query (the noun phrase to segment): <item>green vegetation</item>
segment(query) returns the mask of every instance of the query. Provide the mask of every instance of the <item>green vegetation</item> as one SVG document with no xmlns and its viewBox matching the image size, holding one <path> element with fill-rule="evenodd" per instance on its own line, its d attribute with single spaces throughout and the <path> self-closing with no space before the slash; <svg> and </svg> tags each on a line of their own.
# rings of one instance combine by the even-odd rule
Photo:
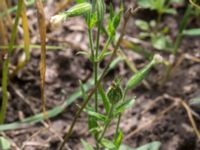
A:
<svg viewBox="0 0 200 150">
<path fill-rule="evenodd" d="M 69 128 L 65 133 L 63 139 L 58 148 L 59 150 L 63 150 L 65 145 L 69 140 L 73 134 L 74 128 L 81 113 L 87 114 L 88 131 L 95 141 L 95 145 L 92 145 L 82 138 L 80 141 L 85 150 L 134 150 L 123 142 L 124 134 L 122 129 L 120 128 L 121 118 L 123 114 L 127 109 L 134 108 L 134 104 L 137 98 L 129 93 L 142 83 L 147 89 L 151 89 L 151 86 L 145 79 L 151 71 L 156 65 L 163 64 L 166 66 L 160 82 L 164 85 L 170 78 L 175 70 L 180 65 L 179 54 L 179 50 L 182 40 L 185 36 L 190 37 L 200 36 L 200 28 L 196 27 L 188 27 L 191 16 L 198 17 L 199 4 L 194 0 L 187 4 L 184 14 L 181 17 L 176 36 L 174 40 L 170 37 L 170 27 L 162 25 L 162 20 L 165 15 L 176 15 L 179 13 L 173 5 L 184 5 L 184 0 L 137 0 L 138 7 L 125 10 L 122 1 L 116 9 L 111 3 L 109 7 L 103 0 L 76 0 L 75 4 L 65 11 L 57 14 L 51 17 L 48 23 L 58 28 L 65 22 L 74 17 L 83 15 L 87 28 L 88 46 L 90 50 L 78 52 L 87 58 L 92 65 L 92 77 L 86 82 L 79 81 L 80 87 L 60 105 L 46 111 L 45 84 L 46 62 L 46 50 L 51 49 L 63 49 L 63 46 L 46 45 L 46 30 L 47 30 L 45 14 L 43 7 L 42 1 L 38 0 L 35 1 L 31 0 L 26 3 L 22 0 L 18 0 L 17 6 L 7 9 L 0 13 L 0 30 L 2 38 L 0 42 L 0 54 L 5 52 L 5 56 L 2 60 L 2 77 L 1 81 L 2 93 L 2 99 L 0 111 L 0 131 L 12 130 L 16 129 L 53 118 L 64 112 L 67 107 L 81 97 L 83 101 L 81 105 L 78 105 L 78 109 Z M 8 83 L 24 68 L 31 58 L 30 48 L 41 48 L 40 69 L 40 81 L 42 112 L 25 118 L 21 121 L 5 124 L 6 113 L 8 106 Z M 30 6 L 36 4 L 39 32 L 41 45 L 31 44 L 28 21 L 26 14 L 26 6 Z M 152 11 L 157 14 L 157 17 L 150 20 L 140 19 L 133 20 L 139 31 L 138 38 L 134 41 L 126 37 L 126 31 L 130 18 L 135 16 L 140 10 L 145 10 Z M 115 76 L 108 88 L 104 83 L 106 82 L 105 77 L 109 71 L 116 67 L 120 61 L 124 61 L 133 74 L 126 80 L 117 74 Z M 138 70 L 133 62 L 128 59 L 124 52 L 126 48 L 131 49 L 144 58 L 146 64 Z M 26 57 L 19 57 L 19 60 L 14 70 L 8 71 L 13 54 L 14 48 L 22 48 Z M 7 39 L 4 32 L 5 25 L 3 22 L 3 17 L 9 17 L 12 12 L 16 12 L 10 34 L 10 40 Z M 161 144 L 158 140 L 134 149 L 136 150 L 159 150 Z M 17 38 L 18 26 L 21 18 L 23 33 L 23 45 L 14 43 Z M 10 140 L 0 135 L 0 149 L 10 149 L 11 145 Z M 106 134 L 112 124 L 115 132 L 109 138 Z M 199 105 L 199 98 L 195 98 L 190 101 L 191 106 Z M 143 47 L 143 43 L 147 44 L 152 50 L 150 51 Z M 100 68 L 101 62 L 106 62 L 104 67 Z M 101 36 L 106 39 L 102 45 L 101 41 Z M 169 59 L 173 56 L 173 60 Z"/>
</svg>

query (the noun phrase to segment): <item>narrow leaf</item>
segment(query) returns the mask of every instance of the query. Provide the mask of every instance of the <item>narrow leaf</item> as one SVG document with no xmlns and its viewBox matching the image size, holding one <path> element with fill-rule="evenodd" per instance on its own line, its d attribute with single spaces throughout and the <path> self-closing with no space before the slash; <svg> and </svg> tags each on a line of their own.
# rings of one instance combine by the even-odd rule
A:
<svg viewBox="0 0 200 150">
<path fill-rule="evenodd" d="M 183 31 L 183 35 L 190 36 L 200 36 L 200 28 L 194 28 L 192 29 L 188 29 Z"/>
<path fill-rule="evenodd" d="M 133 100 L 128 100 L 123 102 L 119 104 L 118 104 L 113 113 L 114 113 L 114 116 L 118 115 L 118 114 L 123 112 L 127 109 L 131 107 L 132 107 L 135 102 L 135 99 L 131 99 Z"/>
<path fill-rule="evenodd" d="M 101 140 L 101 144 L 106 148 L 111 149 L 115 149 L 116 148 L 113 142 L 107 139 L 104 138 Z"/>
<path fill-rule="evenodd" d="M 114 143 L 117 148 L 119 148 L 122 142 L 123 138 L 123 134 L 121 130 L 120 130 L 119 134 L 117 136 L 116 141 L 115 139 Z"/>
<path fill-rule="evenodd" d="M 101 114 L 94 111 L 85 109 L 84 111 L 87 113 L 89 113 L 87 114 L 101 121 L 105 122 L 107 117 Z"/>
<path fill-rule="evenodd" d="M 11 148 L 11 144 L 10 141 L 9 141 L 3 137 L 0 137 L 0 149 L 3 150 L 9 150 Z"/>
<path fill-rule="evenodd" d="M 160 63 L 164 60 L 163 59 L 160 55 L 155 55 L 149 64 L 146 65 L 143 69 L 139 71 L 128 80 L 126 87 L 127 90 L 134 88 L 139 85 L 142 81 L 147 75 L 151 69 L 155 64 Z"/>
<path fill-rule="evenodd" d="M 156 141 L 149 143 L 142 146 L 138 148 L 135 149 L 137 150 L 159 150 L 160 149 L 161 143 L 157 141 Z"/>
<path fill-rule="evenodd" d="M 85 141 L 81 139 L 81 143 L 83 144 L 84 150 L 94 150 L 92 146 L 88 143 Z"/>
<path fill-rule="evenodd" d="M 146 21 L 138 19 L 135 21 L 136 26 L 140 29 L 144 31 L 148 31 L 149 29 L 149 25 Z"/>
<path fill-rule="evenodd" d="M 16 37 L 17 32 L 17 28 L 19 20 L 20 15 L 22 8 L 22 2 L 24 1 L 20 0 L 18 1 L 17 10 L 17 11 L 15 19 L 15 22 L 13 26 L 11 34 L 11 38 L 8 49 L 8 58 L 3 62 L 3 66 L 2 81 L 2 96 L 3 94 L 2 99 L 1 107 L 0 118 L 0 123 L 1 125 L 4 121 L 6 113 L 7 107 L 8 96 L 7 93 L 8 77 L 8 71 L 10 62 L 10 58 L 9 58 L 11 55 L 13 51 L 13 48 Z"/>
<path fill-rule="evenodd" d="M 200 109 L 200 97 L 196 97 L 189 100 L 189 105 L 192 106 L 199 106 Z"/>
<path fill-rule="evenodd" d="M 83 99 L 86 100 L 87 96 L 87 94 L 84 88 L 84 86 L 81 80 L 79 80 L 80 85 Z"/>
<path fill-rule="evenodd" d="M 104 107 L 106 111 L 106 113 L 108 113 L 110 109 L 110 104 L 106 94 L 101 84 L 100 84 L 98 89 L 103 102 Z"/>
</svg>

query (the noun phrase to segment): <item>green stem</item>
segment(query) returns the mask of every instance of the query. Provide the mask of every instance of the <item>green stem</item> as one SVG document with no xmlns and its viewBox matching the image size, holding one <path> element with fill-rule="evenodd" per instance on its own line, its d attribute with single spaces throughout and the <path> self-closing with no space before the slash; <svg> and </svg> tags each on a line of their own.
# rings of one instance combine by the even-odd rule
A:
<svg viewBox="0 0 200 150">
<path fill-rule="evenodd" d="M 102 138 L 103 138 L 108 127 L 111 121 L 112 117 L 112 113 L 114 106 L 114 104 L 112 104 L 107 117 L 107 120 L 104 127 L 102 132 L 99 138 L 98 139 L 98 143 L 101 142 Z"/>
<path fill-rule="evenodd" d="M 13 48 L 16 37 L 17 30 L 17 26 L 19 21 L 20 14 L 22 9 L 23 0 L 19 0 L 18 3 L 16 15 L 15 22 L 12 30 L 10 43 L 8 49 L 8 58 L 4 61 L 3 65 L 2 82 L 2 96 L 3 94 L 2 101 L 0 117 L 0 124 L 2 124 L 4 122 L 7 108 L 8 96 L 7 97 L 8 92 L 7 94 L 8 78 L 8 74 L 10 59 L 10 57 L 13 51 Z"/>
<path fill-rule="evenodd" d="M 121 119 L 121 115 L 120 113 L 118 117 L 117 124 L 115 134 L 115 140 L 116 140 L 119 132 L 119 128 Z M 125 88 L 122 100 L 123 103 L 125 100 L 125 98 L 128 90 L 129 89 Z"/>
<path fill-rule="evenodd" d="M 102 24 L 98 23 L 98 28 L 97 35 L 96 44 L 95 59 L 94 69 L 94 73 L 95 87 L 97 85 L 98 79 L 98 57 L 99 45 L 100 35 L 101 29 L 101 25 Z M 95 93 L 95 111 L 98 112 L 98 90 L 96 90 Z"/>
<path fill-rule="evenodd" d="M 186 28 L 190 15 L 192 10 L 192 6 L 190 5 L 189 4 L 184 14 L 182 21 L 181 21 L 177 37 L 175 41 L 175 45 L 173 51 L 172 51 L 174 56 L 176 56 L 178 49 L 180 46 L 180 44 L 182 40 L 183 35 L 182 34 L 183 30 Z"/>
<path fill-rule="evenodd" d="M 187 25 L 188 21 L 189 18 L 192 10 L 192 6 L 190 5 L 189 4 L 184 14 L 182 21 L 181 21 L 179 29 L 178 34 L 175 41 L 174 48 L 172 50 L 173 55 L 176 57 L 178 50 L 178 49 L 180 46 L 182 40 L 183 34 L 182 34 Z M 169 64 L 169 66 L 167 66 L 167 68 L 165 72 L 164 78 L 162 79 L 161 84 L 162 85 L 170 78 L 172 70 L 173 70 L 173 64 Z"/>
<path fill-rule="evenodd" d="M 94 62 L 94 52 L 93 41 L 92 30 L 90 29 L 88 29 L 89 39 L 89 41 L 91 52 L 92 61 Z"/>
<path fill-rule="evenodd" d="M 95 59 L 96 61 L 94 53 L 93 41 L 92 30 L 90 29 L 88 30 L 89 34 L 89 41 L 91 52 L 91 54 L 93 66 L 94 73 L 96 70 L 96 64 Z M 96 105 L 96 97 L 98 97 L 98 94 L 97 96 L 95 92 L 95 108 L 97 108 Z M 96 80 L 96 75 L 95 73 L 94 80 L 96 86 L 97 78 Z M 99 147 L 99 145 L 97 141 L 96 144 L 97 150 Z M 97 135 L 95 135 L 95 139 L 97 139 Z M 95 109 L 96 111 L 98 110 L 96 109 Z"/>
<path fill-rule="evenodd" d="M 109 46 L 112 40 L 112 37 L 109 37 L 108 40 L 107 40 L 105 45 L 103 49 L 98 58 L 98 61 L 101 61 L 103 58 L 108 49 Z"/>
</svg>

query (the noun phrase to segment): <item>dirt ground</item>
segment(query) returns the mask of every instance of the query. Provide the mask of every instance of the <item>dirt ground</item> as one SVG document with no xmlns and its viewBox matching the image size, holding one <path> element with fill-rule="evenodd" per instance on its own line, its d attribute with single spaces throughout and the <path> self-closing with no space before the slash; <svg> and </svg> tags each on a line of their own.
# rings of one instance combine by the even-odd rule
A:
<svg viewBox="0 0 200 150">
<path fill-rule="evenodd" d="M 163 64 L 155 67 L 146 80 L 152 88 L 148 89 L 142 84 L 128 94 L 131 96 L 136 96 L 136 103 L 133 108 L 129 109 L 123 114 L 122 121 L 120 125 L 124 132 L 124 143 L 134 148 L 155 140 L 162 142 L 161 150 L 200 150 L 200 142 L 197 137 L 189 120 L 187 112 L 180 101 L 188 102 L 191 98 L 200 96 L 200 63 L 188 57 L 181 62 L 181 63 L 173 73 L 170 79 L 163 85 L 159 84 L 162 78 L 165 70 Z M 79 79 L 86 83 L 92 75 L 92 65 L 88 59 L 81 55 L 77 55 L 78 50 L 88 50 L 87 28 L 82 17 L 77 17 L 68 20 L 60 27 L 52 29 L 48 24 L 47 39 L 47 45 L 60 45 L 63 49 L 51 50 L 47 51 L 46 95 L 47 103 L 47 110 L 60 105 L 73 93 L 79 88 Z M 21 120 L 41 111 L 39 65 L 40 53 L 40 49 L 32 49 L 31 54 L 31 59 L 24 69 L 19 72 L 17 76 L 10 81 L 9 86 L 9 103 L 6 120 L 6 124 Z M 15 130 L 11 130 L 1 133 L 13 140 L 13 149 L 38 150 L 55 150 L 73 119 L 75 113 L 78 109 L 76 105 L 81 103 L 82 99 L 80 98 L 72 104 L 61 114 L 51 119 L 51 123 L 50 128 L 45 128 L 46 124 L 45 122 L 35 124 Z M 79 139 L 83 139 L 91 143 L 95 143 L 89 134 L 87 127 L 87 119 L 86 114 L 82 113 L 76 125 L 72 136 L 65 149 L 78 150 L 83 149 Z M 183 53 L 200 59 L 200 37 L 192 38 L 184 37 L 178 55 L 178 61 Z M 132 74 L 127 65 L 122 60 L 106 77 L 105 87 L 109 85 L 113 77 L 117 75 L 122 76 L 124 84 Z M 27 11 L 27 15 L 30 20 L 31 43 L 39 44 L 39 38 L 37 24 L 36 10 L 30 7 Z M 178 30 L 178 24 L 182 16 L 181 13 L 175 16 L 164 16 L 161 25 L 170 27 L 170 37 L 174 40 Z M 147 62 L 144 58 L 133 52 L 125 49 L 125 53 L 131 61 L 135 63 L 138 69 L 142 68 Z M 56 2 L 49 0 L 45 6 L 47 21 L 49 25 L 49 19 L 56 11 Z M 134 24 L 134 18 L 131 18 L 126 32 L 128 36 L 137 38 L 139 31 Z M 195 18 L 191 18 L 189 27 L 198 27 L 200 24 Z M 114 134 L 114 121 L 107 133 L 107 137 Z M 171 55 L 164 53 L 158 52 L 168 59 Z M 200 127 L 200 120 L 195 117 L 197 127 Z M 186 8 L 181 7 L 177 10 L 181 12 Z M 101 37 L 101 43 L 105 43 L 105 38 Z M 144 15 L 140 14 L 137 18 L 144 18 Z M 20 35 L 23 33 L 19 33 L 19 38 L 18 43 L 20 43 Z M 126 4 L 131 4 L 127 0 Z"/>
</svg>

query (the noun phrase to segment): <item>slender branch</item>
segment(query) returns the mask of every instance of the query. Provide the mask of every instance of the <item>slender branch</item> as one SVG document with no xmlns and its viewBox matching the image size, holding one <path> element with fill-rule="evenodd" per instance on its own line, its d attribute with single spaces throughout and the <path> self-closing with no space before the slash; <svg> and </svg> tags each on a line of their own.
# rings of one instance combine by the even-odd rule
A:
<svg viewBox="0 0 200 150">
<path fill-rule="evenodd" d="M 98 139 L 98 142 L 101 142 L 102 138 L 103 138 L 108 127 L 111 121 L 112 112 L 114 107 L 114 104 L 112 104 L 109 112 L 108 115 L 107 119 L 108 119 L 106 123 L 100 136 Z"/>
</svg>

